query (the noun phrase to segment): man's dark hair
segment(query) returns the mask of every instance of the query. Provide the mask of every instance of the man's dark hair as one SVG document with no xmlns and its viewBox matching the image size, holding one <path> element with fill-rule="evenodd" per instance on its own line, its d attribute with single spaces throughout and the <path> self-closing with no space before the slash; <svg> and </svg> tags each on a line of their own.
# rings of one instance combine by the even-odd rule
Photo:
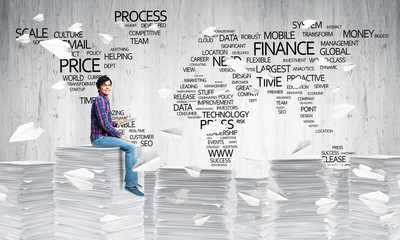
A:
<svg viewBox="0 0 400 240">
<path fill-rule="evenodd" d="M 111 86 L 112 85 L 112 81 L 111 80 L 107 75 L 102 75 L 104 76 L 99 77 L 96 83 L 97 89 L 99 89 L 101 85 L 103 85 L 105 82 L 110 81 Z"/>
</svg>

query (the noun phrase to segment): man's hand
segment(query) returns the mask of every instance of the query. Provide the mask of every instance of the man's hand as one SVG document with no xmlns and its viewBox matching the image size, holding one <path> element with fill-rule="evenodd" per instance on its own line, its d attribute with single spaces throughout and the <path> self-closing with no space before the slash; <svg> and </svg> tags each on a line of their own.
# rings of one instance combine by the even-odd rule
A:
<svg viewBox="0 0 400 240">
<path fill-rule="evenodd" d="M 131 141 L 125 136 L 123 136 L 120 138 L 126 141 L 131 143 Z"/>
<path fill-rule="evenodd" d="M 119 119 L 121 120 L 117 120 L 116 123 L 120 125 L 121 125 L 127 121 L 127 119 Z"/>
</svg>

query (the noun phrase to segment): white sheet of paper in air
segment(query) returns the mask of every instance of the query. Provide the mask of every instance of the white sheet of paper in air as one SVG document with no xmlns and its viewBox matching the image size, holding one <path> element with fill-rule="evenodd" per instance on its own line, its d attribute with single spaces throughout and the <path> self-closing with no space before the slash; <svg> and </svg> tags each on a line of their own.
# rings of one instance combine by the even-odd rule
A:
<svg viewBox="0 0 400 240">
<path fill-rule="evenodd" d="M 392 218 L 395 213 L 396 212 L 390 212 L 386 214 L 381 216 L 380 217 L 380 222 L 382 223 L 386 223 Z"/>
<path fill-rule="evenodd" d="M 351 71 L 356 65 L 356 64 L 349 62 L 345 62 L 347 63 L 343 63 L 342 66 L 343 71 L 348 72 L 346 71 Z"/>
<path fill-rule="evenodd" d="M 180 138 L 182 136 L 183 132 L 181 129 L 175 128 L 168 128 L 170 129 L 165 129 L 161 131 L 162 134 L 167 137 Z"/>
<path fill-rule="evenodd" d="M 246 73 L 248 72 L 247 69 L 245 69 L 246 64 L 247 63 L 237 59 L 230 59 L 226 61 L 226 64 L 230 67 L 236 71 L 234 72 L 241 73 Z"/>
<path fill-rule="evenodd" d="M 249 222 L 254 224 L 258 221 L 262 219 L 261 216 L 257 215 L 253 213 L 247 213 L 246 216 L 249 221 Z"/>
<path fill-rule="evenodd" d="M 63 88 L 67 87 L 67 83 L 64 81 L 60 81 L 51 86 L 51 88 L 58 90 L 65 89 Z"/>
<path fill-rule="evenodd" d="M 161 88 L 163 89 L 158 90 L 158 97 L 161 98 L 165 98 L 172 93 L 172 90 L 165 88 Z"/>
<path fill-rule="evenodd" d="M 331 89 L 332 94 L 333 93 L 336 93 L 340 91 L 342 87 L 340 86 L 336 87 L 335 87 Z"/>
<path fill-rule="evenodd" d="M 99 33 L 100 39 L 101 39 L 103 43 L 108 44 L 106 45 L 110 44 L 110 43 L 113 39 L 113 37 L 109 36 L 111 35 Z"/>
<path fill-rule="evenodd" d="M 296 88 L 300 87 L 300 86 L 306 82 L 306 81 L 300 78 L 301 77 L 297 77 L 293 80 L 292 80 L 291 84 L 293 84 L 293 87 Z"/>
<path fill-rule="evenodd" d="M 226 124 L 222 124 L 221 121 L 217 120 L 212 122 L 203 127 L 202 131 L 205 133 L 212 133 L 221 132 L 226 129 L 227 125 Z"/>
<path fill-rule="evenodd" d="M 123 21 L 117 21 L 119 22 L 115 22 L 115 23 L 118 27 L 124 29 L 125 27 L 126 29 L 125 24 Z"/>
<path fill-rule="evenodd" d="M 246 191 L 238 192 L 238 194 L 248 205 L 253 206 L 259 206 L 262 198 L 262 194 L 255 190 L 249 190 L 251 191 Z"/>
<path fill-rule="evenodd" d="M 374 179 L 378 181 L 384 181 L 386 173 L 378 170 L 373 171 L 370 167 L 366 166 L 367 165 L 360 164 L 358 169 L 356 168 L 355 168 L 351 171 L 358 177 L 365 178 Z"/>
<path fill-rule="evenodd" d="M 201 33 L 204 35 L 209 36 L 211 37 L 215 35 L 216 33 L 215 34 L 216 27 L 211 26 L 209 27 Z"/>
<path fill-rule="evenodd" d="M 317 22 L 316 20 L 308 19 L 303 21 L 303 25 L 300 27 L 303 29 L 309 29 L 307 28 L 311 27 L 311 25 Z"/>
<path fill-rule="evenodd" d="M 288 200 L 288 198 L 286 194 L 275 184 L 274 183 L 270 183 L 270 184 L 266 193 L 267 194 L 265 194 L 268 199 L 272 201 L 284 201 Z"/>
<path fill-rule="evenodd" d="M 355 107 L 354 105 L 346 104 L 339 104 L 333 107 L 333 111 L 332 118 L 339 119 L 344 117 L 348 115 Z"/>
<path fill-rule="evenodd" d="M 20 37 L 15 40 L 18 42 L 23 43 L 25 44 L 30 42 L 30 35 L 26 33 L 20 36 Z"/>
<path fill-rule="evenodd" d="M 375 213 L 378 214 L 386 214 L 388 213 L 388 209 L 385 205 L 389 200 L 389 196 L 379 191 L 375 191 L 377 192 L 372 192 L 365 194 L 360 195 L 359 198 L 363 203 L 367 205 L 367 207 Z"/>
<path fill-rule="evenodd" d="M 158 26 L 158 24 L 153 23 L 152 25 L 147 28 L 147 30 L 150 30 L 155 32 L 159 30 L 160 30 Z"/>
<path fill-rule="evenodd" d="M 43 129 L 39 127 L 35 129 L 34 127 L 34 123 L 33 122 L 29 122 L 29 123 L 19 126 L 9 140 L 9 142 L 16 142 L 21 141 L 34 140 L 38 138 L 44 131 Z"/>
<path fill-rule="evenodd" d="M 165 164 L 163 163 L 158 155 L 158 152 L 154 150 L 149 150 L 151 151 L 147 151 L 143 152 L 142 156 L 138 159 L 138 163 L 131 169 L 134 171 L 155 171 L 163 165 Z"/>
<path fill-rule="evenodd" d="M 193 218 L 194 222 L 195 220 L 195 225 L 198 226 L 202 225 L 206 222 L 208 221 L 208 220 L 211 216 L 212 215 L 200 214 L 196 214 Z"/>
<path fill-rule="evenodd" d="M 71 26 L 68 28 L 68 31 L 79 33 L 81 30 L 82 32 L 82 27 L 81 29 L 82 23 L 76 22 L 78 23 L 75 23 Z"/>
<path fill-rule="evenodd" d="M 59 39 L 51 39 L 49 40 L 41 41 L 40 44 L 42 46 L 53 54 L 60 59 L 68 59 L 72 58 L 72 55 L 69 49 L 70 49 L 70 45 L 66 42 L 63 41 Z"/>
<path fill-rule="evenodd" d="M 184 203 L 187 199 L 189 190 L 183 188 L 168 194 L 165 196 L 167 200 L 168 200 L 173 203 L 177 205 L 178 204 Z"/>
<path fill-rule="evenodd" d="M 70 181 L 72 185 L 76 187 L 80 190 L 92 190 L 93 188 L 93 184 L 88 181 L 94 178 L 94 173 L 90 171 L 85 168 L 80 168 L 78 169 L 77 169 L 65 172 L 64 173 L 63 175 Z"/>
<path fill-rule="evenodd" d="M 32 19 L 35 21 L 36 21 L 40 22 L 44 20 L 44 15 L 43 14 L 39 14 L 37 15 Z"/>
<path fill-rule="evenodd" d="M 260 76 L 266 79 L 273 80 L 275 76 L 268 72 L 263 71 L 260 75 L 262 75 Z"/>
<path fill-rule="evenodd" d="M 97 170 L 93 169 L 92 171 L 99 174 L 104 172 L 106 170 Z"/>
<path fill-rule="evenodd" d="M 301 151 L 304 151 L 308 149 L 312 146 L 310 140 L 307 140 L 300 142 L 292 153 L 293 154 L 297 153 Z"/>
<path fill-rule="evenodd" d="M 323 66 L 329 66 L 331 65 L 329 61 L 325 58 L 321 57 L 320 57 L 315 61 L 316 63 L 317 64 Z"/>
<path fill-rule="evenodd" d="M 1 185 L 0 186 L 0 201 L 5 201 L 7 196 L 8 191 L 9 191 L 5 186 Z"/>
<path fill-rule="evenodd" d="M 196 178 L 200 177 L 201 169 L 201 168 L 196 165 L 191 165 L 193 166 L 188 166 L 184 168 L 192 177 L 198 177 Z"/>
<path fill-rule="evenodd" d="M 259 93 L 261 91 L 258 89 L 253 87 L 252 86 L 249 90 L 250 93 L 255 94 Z"/>
<path fill-rule="evenodd" d="M 321 198 L 315 202 L 315 205 L 319 207 L 317 210 L 317 214 L 325 214 L 330 211 L 333 207 L 337 205 L 337 201 L 332 199 L 325 198 Z"/>
</svg>

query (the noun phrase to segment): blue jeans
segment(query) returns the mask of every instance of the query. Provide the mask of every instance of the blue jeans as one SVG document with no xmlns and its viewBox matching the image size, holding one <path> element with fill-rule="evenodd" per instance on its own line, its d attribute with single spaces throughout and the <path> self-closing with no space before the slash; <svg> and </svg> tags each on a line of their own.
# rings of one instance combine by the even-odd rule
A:
<svg viewBox="0 0 400 240">
<path fill-rule="evenodd" d="M 137 186 L 138 184 L 138 176 L 137 172 L 132 171 L 132 169 L 137 162 L 136 146 L 135 145 L 124 140 L 116 137 L 106 136 L 102 136 L 91 143 L 95 147 L 105 148 L 108 147 L 118 147 L 125 152 L 125 167 L 126 173 L 125 178 L 126 186 L 130 187 L 133 186 Z"/>
</svg>

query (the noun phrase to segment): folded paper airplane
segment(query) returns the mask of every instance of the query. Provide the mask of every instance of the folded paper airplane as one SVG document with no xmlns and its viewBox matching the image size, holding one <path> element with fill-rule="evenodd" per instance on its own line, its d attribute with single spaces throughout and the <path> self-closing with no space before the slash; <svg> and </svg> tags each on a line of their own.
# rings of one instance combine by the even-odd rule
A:
<svg viewBox="0 0 400 240">
<path fill-rule="evenodd" d="M 72 55 L 70 51 L 70 45 L 66 42 L 63 41 L 59 39 L 51 39 L 49 40 L 41 41 L 40 44 L 42 46 L 53 54 L 60 59 L 68 59 L 72 58 Z"/>
<path fill-rule="evenodd" d="M 34 140 L 38 138 L 44 131 L 43 129 L 39 127 L 35 129 L 34 127 L 34 123 L 33 122 L 29 122 L 29 123 L 19 126 L 9 140 L 9 142 L 16 142 L 21 141 Z"/>
<path fill-rule="evenodd" d="M 215 34 L 216 27 L 211 26 L 209 27 L 205 30 L 202 32 L 202 34 L 210 37 L 214 36 L 216 33 Z"/>
<path fill-rule="evenodd" d="M 77 22 L 77 23 L 74 24 L 68 28 L 68 31 L 79 33 L 81 30 L 82 32 L 82 27 L 81 29 L 82 23 Z"/>
<path fill-rule="evenodd" d="M 15 40 L 18 42 L 23 43 L 25 44 L 30 42 L 30 38 L 29 34 L 26 33 L 20 36 L 20 37 Z"/>
</svg>

